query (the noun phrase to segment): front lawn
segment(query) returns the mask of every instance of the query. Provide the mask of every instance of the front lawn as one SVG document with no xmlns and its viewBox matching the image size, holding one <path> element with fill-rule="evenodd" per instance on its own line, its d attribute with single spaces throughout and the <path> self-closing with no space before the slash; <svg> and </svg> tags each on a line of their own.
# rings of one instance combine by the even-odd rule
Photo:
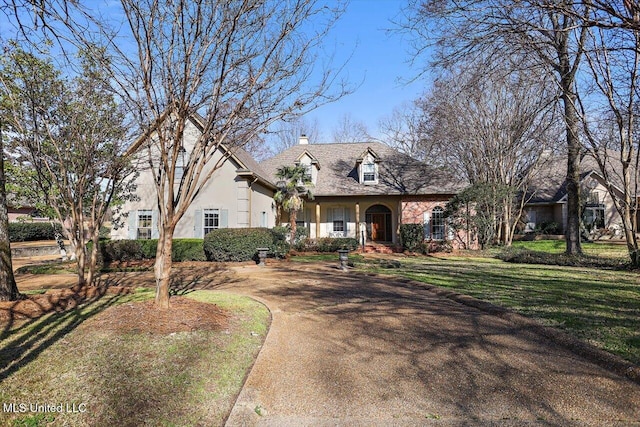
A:
<svg viewBox="0 0 640 427">
<path fill-rule="evenodd" d="M 129 320 L 113 316 L 114 309 L 126 308 L 140 312 L 136 305 L 153 297 L 153 289 L 140 289 L 131 295 L 106 295 L 97 300 L 65 312 L 48 314 L 38 319 L 5 326 L 0 343 L 0 397 L 4 411 L 0 424 L 16 426 L 61 425 L 80 426 L 109 425 L 135 426 L 222 425 L 229 412 L 266 335 L 270 317 L 264 306 L 248 298 L 214 291 L 194 291 L 185 296 L 194 300 L 211 304 L 224 320 L 218 328 L 196 329 L 169 333 L 163 325 L 148 325 L 145 317 L 134 317 Z M 33 412 L 31 405 L 49 405 L 57 410 Z M 128 330 L 119 329 L 123 325 L 134 327 Z"/>
</svg>

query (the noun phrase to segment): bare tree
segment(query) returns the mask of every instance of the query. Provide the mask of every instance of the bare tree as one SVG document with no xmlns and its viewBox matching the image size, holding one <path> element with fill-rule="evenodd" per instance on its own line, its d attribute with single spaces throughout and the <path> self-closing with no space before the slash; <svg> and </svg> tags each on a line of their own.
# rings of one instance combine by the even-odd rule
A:
<svg viewBox="0 0 640 427">
<path fill-rule="evenodd" d="M 580 18 L 589 15 L 590 4 L 563 0 L 534 0 L 514 2 L 503 0 L 473 0 L 465 1 L 413 0 L 406 11 L 406 21 L 400 24 L 404 30 L 413 33 L 416 62 L 431 46 L 435 49 L 438 58 L 433 65 L 453 62 L 465 57 L 493 57 L 497 66 L 504 57 L 517 53 L 529 58 L 526 67 L 539 67 L 553 74 L 560 93 L 563 109 L 567 158 L 567 214 L 566 251 L 570 254 L 582 253 L 580 241 L 580 202 L 579 191 L 581 142 L 579 138 L 580 123 L 576 106 L 577 95 L 576 77 L 584 51 L 584 46 L 587 30 Z"/>
<path fill-rule="evenodd" d="M 414 158 L 422 160 L 429 160 L 431 164 L 435 159 L 433 155 L 438 148 L 425 138 L 426 128 L 428 125 L 425 121 L 424 112 L 420 105 L 420 101 L 408 102 L 394 108 L 391 114 L 379 120 L 378 126 L 383 142 L 400 151 Z"/>
<path fill-rule="evenodd" d="M 296 117 L 287 122 L 281 122 L 276 126 L 271 139 L 271 146 L 272 154 L 277 154 L 285 150 L 298 144 L 300 136 L 306 136 L 310 144 L 318 143 L 320 136 L 319 127 L 317 119 L 310 120 L 304 117 Z"/>
<path fill-rule="evenodd" d="M 441 76 L 430 95 L 421 101 L 428 125 L 425 139 L 429 146 L 440 145 L 438 153 L 434 155 L 443 164 L 447 164 L 474 185 L 481 185 L 484 191 L 492 186 L 501 196 L 492 198 L 500 201 L 500 205 L 492 209 L 501 211 L 494 216 L 495 235 L 503 244 L 510 245 L 518 220 L 522 213 L 526 197 L 516 199 L 517 195 L 525 194 L 533 172 L 540 161 L 544 150 L 556 139 L 554 122 L 555 88 L 544 81 L 537 73 L 529 71 L 515 72 L 507 61 L 492 74 L 486 74 L 483 62 L 474 61 L 461 69 L 457 68 Z"/>
<path fill-rule="evenodd" d="M 594 26 L 590 34 L 590 44 L 585 56 L 590 70 L 593 84 L 596 90 L 581 104 L 583 121 L 588 152 L 596 161 L 614 205 L 622 220 L 622 226 L 631 262 L 635 265 L 640 264 L 640 256 L 637 237 L 638 226 L 636 222 L 640 153 L 637 117 L 640 111 L 638 84 L 640 69 L 640 28 L 632 25 L 613 25 L 612 22 L 637 23 L 640 16 L 640 10 L 630 2 L 624 2 L 626 7 L 613 9 L 615 5 L 608 5 L 605 12 L 596 10 L 584 23 Z M 603 8 L 606 2 L 596 2 L 599 8 Z"/>
<path fill-rule="evenodd" d="M 130 73 L 121 79 L 130 103 L 138 113 L 139 123 L 151 125 L 150 131 L 130 153 L 137 149 L 146 152 L 146 161 L 153 172 L 159 211 L 159 239 L 155 265 L 156 287 L 156 305 L 163 308 L 169 307 L 169 293 L 172 241 L 175 228 L 189 206 L 213 174 L 236 149 L 245 146 L 267 130 L 275 122 L 292 118 L 317 106 L 336 99 L 344 94 L 344 86 L 333 87 L 336 75 L 330 67 L 321 69 L 315 53 L 324 36 L 341 12 L 340 8 L 331 8 L 312 0 L 293 0 L 285 2 L 266 2 L 251 0 L 241 2 L 177 0 L 166 2 L 150 0 L 120 0 L 136 51 L 134 55 L 122 52 L 121 58 L 130 60 L 122 67 Z M 194 114 L 198 116 L 201 132 L 189 148 L 183 146 L 187 122 Z M 186 148 L 182 179 L 176 179 L 176 170 Z M 227 154 L 217 161 L 213 160 L 223 145 Z"/>
<path fill-rule="evenodd" d="M 372 140 L 367 127 L 365 123 L 354 118 L 349 112 L 340 117 L 339 121 L 333 129 L 332 135 L 333 137 L 333 142 L 340 143 L 345 143 L 364 142 Z"/>
</svg>

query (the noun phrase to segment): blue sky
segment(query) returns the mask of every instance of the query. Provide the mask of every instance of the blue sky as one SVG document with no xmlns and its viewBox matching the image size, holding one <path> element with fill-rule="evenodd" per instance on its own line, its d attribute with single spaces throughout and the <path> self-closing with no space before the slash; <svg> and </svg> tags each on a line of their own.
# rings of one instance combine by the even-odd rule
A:
<svg viewBox="0 0 640 427">
<path fill-rule="evenodd" d="M 426 83 L 423 79 L 408 84 L 402 82 L 414 78 L 419 71 L 408 64 L 409 50 L 408 42 L 398 33 L 391 34 L 385 30 L 393 28 L 392 19 L 396 18 L 405 2 L 396 0 L 350 0 L 346 11 L 330 35 L 327 43 L 335 45 L 337 55 L 336 62 L 345 61 L 349 55 L 353 54 L 345 70 L 347 78 L 354 84 L 361 83 L 354 93 L 343 98 L 334 103 L 324 106 L 308 114 L 307 117 L 318 120 L 321 132 L 321 142 L 330 142 L 333 129 L 344 114 L 350 114 L 353 119 L 364 122 L 372 134 L 377 134 L 378 119 L 390 114 L 394 107 L 418 97 L 424 90 Z"/>
</svg>

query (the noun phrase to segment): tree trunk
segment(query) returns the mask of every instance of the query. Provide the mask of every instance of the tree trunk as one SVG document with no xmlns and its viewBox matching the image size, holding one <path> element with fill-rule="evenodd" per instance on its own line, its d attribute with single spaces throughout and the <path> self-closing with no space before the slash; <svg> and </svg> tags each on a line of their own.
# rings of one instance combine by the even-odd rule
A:
<svg viewBox="0 0 640 427">
<path fill-rule="evenodd" d="M 14 277 L 12 264 L 8 224 L 8 217 L 5 182 L 4 167 L 4 152 L 1 128 L 0 129 L 0 265 L 0 301 L 16 301 L 20 296 Z"/>
<path fill-rule="evenodd" d="M 161 228 L 156 255 L 156 259 L 154 267 L 156 282 L 156 289 L 155 304 L 157 308 L 166 309 L 170 308 L 169 297 L 172 260 L 172 248 L 173 230 L 167 230 Z"/>
<path fill-rule="evenodd" d="M 297 222 L 296 224 L 297 216 L 297 211 L 293 210 L 289 212 L 290 218 L 290 226 L 291 230 L 290 243 L 291 245 L 295 244 L 295 238 L 297 230 Z"/>
<path fill-rule="evenodd" d="M 99 232 L 95 230 L 91 240 L 92 242 L 92 248 L 90 254 L 88 255 L 87 276 L 86 282 L 89 286 L 93 286 L 95 281 L 95 275 L 97 267 L 98 256 L 99 246 Z"/>
<path fill-rule="evenodd" d="M 562 93 L 566 130 L 567 152 L 567 173 L 566 177 L 567 187 L 567 226 L 565 232 L 567 254 L 582 254 L 580 238 L 580 190 L 579 186 L 580 178 L 580 150 L 581 146 L 578 134 L 578 127 L 579 123 L 576 108 L 576 96 L 574 92 L 573 76 L 571 74 L 571 69 L 568 58 L 568 53 L 561 55 L 560 65 Z"/>
</svg>

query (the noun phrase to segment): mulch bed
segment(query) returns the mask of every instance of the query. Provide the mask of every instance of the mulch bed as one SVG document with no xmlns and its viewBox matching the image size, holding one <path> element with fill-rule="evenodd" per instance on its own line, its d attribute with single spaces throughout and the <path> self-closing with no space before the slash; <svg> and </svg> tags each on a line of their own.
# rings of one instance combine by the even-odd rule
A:
<svg viewBox="0 0 640 427">
<path fill-rule="evenodd" d="M 110 294 L 119 295 L 131 293 L 134 289 L 126 287 L 79 287 L 59 289 L 50 289 L 45 294 L 29 295 L 25 295 L 23 299 L 16 301 L 4 301 L 0 302 L 0 324 L 20 319 L 31 319 L 39 317 L 51 312 L 63 312 L 72 309 L 85 302 L 88 302 L 100 298 L 106 294 Z"/>
<path fill-rule="evenodd" d="M 86 326 L 96 330 L 105 331 L 144 333 L 163 335 L 177 332 L 208 331 L 223 330 L 228 328 L 230 314 L 216 305 L 209 303 L 199 302 L 189 298 L 175 296 L 170 299 L 170 309 L 159 309 L 154 306 L 154 301 L 127 303 L 111 307 L 99 316 L 87 321 Z"/>
</svg>

